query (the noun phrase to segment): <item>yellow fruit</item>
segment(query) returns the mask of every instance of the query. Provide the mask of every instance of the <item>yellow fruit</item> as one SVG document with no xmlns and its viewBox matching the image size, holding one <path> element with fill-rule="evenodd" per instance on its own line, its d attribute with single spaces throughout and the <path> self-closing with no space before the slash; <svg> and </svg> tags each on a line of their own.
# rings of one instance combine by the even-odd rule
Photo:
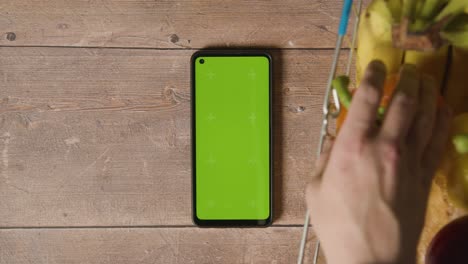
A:
<svg viewBox="0 0 468 264">
<path fill-rule="evenodd" d="M 453 143 L 455 136 L 460 135 L 468 135 L 468 112 L 457 116 L 452 123 L 451 137 L 452 141 L 445 155 L 439 172 L 445 175 L 447 180 L 447 187 L 449 196 L 454 203 L 460 207 L 468 209 L 468 152 L 459 152 Z M 465 144 L 468 143 L 465 138 Z"/>
<path fill-rule="evenodd" d="M 380 60 L 386 65 L 388 73 L 397 73 L 400 67 L 403 56 L 403 51 L 393 47 L 392 38 L 392 31 L 393 17 L 391 9 L 387 5 L 387 1 L 383 0 L 374 0 L 362 14 L 359 26 L 357 51 L 356 56 L 357 84 L 359 84 L 365 69 L 372 60 Z"/>
<path fill-rule="evenodd" d="M 468 0 L 373 0 L 366 10 L 362 13 L 358 33 L 358 41 L 356 63 L 356 76 L 358 85 L 367 66 L 372 60 L 381 60 L 386 66 L 390 76 L 397 74 L 402 63 L 414 64 L 421 72 L 432 76 L 443 93 L 446 103 L 451 106 L 456 114 L 467 113 L 455 119 L 453 129 L 454 133 L 468 133 Z M 431 191 L 425 225 L 421 242 L 418 248 L 418 263 L 423 263 L 426 249 L 436 232 L 458 214 L 463 209 L 456 209 L 448 198 L 461 208 L 468 208 L 468 154 L 461 154 L 458 147 L 458 153 L 453 145 L 447 151 Z M 346 110 L 339 116 L 338 127 L 343 122 L 346 115 Z"/>
<path fill-rule="evenodd" d="M 414 64 L 419 69 L 421 73 L 427 74 L 431 76 L 435 79 L 437 86 L 441 91 L 445 74 L 448 57 L 448 53 L 449 47 L 444 45 L 444 47 L 433 52 L 413 51 L 405 51 L 405 57 L 404 62 L 408 64 Z"/>
<path fill-rule="evenodd" d="M 435 80 L 437 85 L 444 94 L 447 104 L 452 107 L 456 114 L 468 112 L 468 0 L 374 0 L 362 14 L 359 26 L 356 64 L 357 76 L 357 84 L 359 85 L 364 71 L 372 60 L 380 60 L 386 65 L 389 76 L 395 76 L 403 63 L 416 65 L 420 72 L 432 76 Z M 451 170 L 458 172 L 452 174 L 448 179 L 454 200 L 468 201 L 468 177 L 464 173 L 468 168 L 465 162 L 457 162 L 453 155 L 449 162 Z M 338 119 L 338 128 L 344 122 L 345 110 Z M 440 46 L 444 41 L 449 44 Z M 462 122 L 468 123 L 468 118 Z M 448 46 L 452 44 L 452 49 Z M 411 50 L 416 48 L 420 50 Z"/>
<path fill-rule="evenodd" d="M 454 48 L 452 56 L 452 62 L 448 76 L 448 80 L 445 95 L 447 102 L 452 108 L 455 114 L 460 114 L 468 111 L 468 49 L 458 48 Z"/>
</svg>

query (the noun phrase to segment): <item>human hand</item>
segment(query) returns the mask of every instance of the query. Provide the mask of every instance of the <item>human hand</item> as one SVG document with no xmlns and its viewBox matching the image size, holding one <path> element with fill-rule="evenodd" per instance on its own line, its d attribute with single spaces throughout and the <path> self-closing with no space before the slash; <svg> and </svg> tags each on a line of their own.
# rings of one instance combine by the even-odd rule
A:
<svg viewBox="0 0 468 264">
<path fill-rule="evenodd" d="M 375 61 L 369 65 L 360 87 L 355 94 L 347 117 L 336 139 L 318 160 L 311 180 L 307 188 L 306 197 L 312 223 L 321 241 L 329 264 L 380 263 L 415 263 L 416 247 L 423 227 L 429 189 L 447 140 L 451 113 L 446 105 L 437 108 L 436 101 L 438 90 L 431 78 L 427 76 L 420 77 L 414 66 L 407 65 L 402 68 L 398 85 L 383 122 L 379 127 L 376 122 L 378 109 L 386 76 L 385 67 L 381 62 Z"/>
</svg>

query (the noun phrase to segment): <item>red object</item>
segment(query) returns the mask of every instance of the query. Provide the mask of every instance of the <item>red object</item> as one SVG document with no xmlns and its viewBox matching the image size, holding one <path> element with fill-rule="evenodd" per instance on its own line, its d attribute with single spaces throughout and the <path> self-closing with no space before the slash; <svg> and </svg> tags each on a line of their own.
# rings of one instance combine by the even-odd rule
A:
<svg viewBox="0 0 468 264">
<path fill-rule="evenodd" d="M 426 264 L 468 264 L 468 216 L 460 218 L 453 221 L 441 229 L 434 238 L 428 248 L 425 261 Z"/>
</svg>

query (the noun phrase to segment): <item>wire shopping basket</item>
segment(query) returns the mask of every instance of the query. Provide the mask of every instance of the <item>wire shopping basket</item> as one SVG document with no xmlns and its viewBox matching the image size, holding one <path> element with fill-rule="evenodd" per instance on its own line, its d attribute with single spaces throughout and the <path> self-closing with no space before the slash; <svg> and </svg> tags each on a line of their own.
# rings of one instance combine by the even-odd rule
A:
<svg viewBox="0 0 468 264">
<path fill-rule="evenodd" d="M 346 71 L 346 76 L 350 74 L 353 58 L 359 22 L 362 6 L 362 0 L 358 0 L 354 5 L 352 0 L 345 0 L 343 4 L 338 33 L 332 64 L 328 79 L 322 110 L 323 111 L 322 122 L 318 146 L 317 147 L 317 157 L 321 155 L 325 141 L 332 134 L 329 130 L 329 121 L 338 117 L 340 113 L 341 108 L 337 91 L 332 88 L 332 82 L 335 77 L 337 71 L 338 61 L 340 57 L 343 42 L 346 36 L 351 11 L 354 7 L 355 18 L 350 49 L 347 62 Z M 307 209 L 303 230 L 298 259 L 297 264 L 303 264 L 305 250 L 310 220 L 310 213 Z M 314 251 L 312 264 L 317 264 L 320 250 L 320 241 L 317 241 Z"/>
</svg>

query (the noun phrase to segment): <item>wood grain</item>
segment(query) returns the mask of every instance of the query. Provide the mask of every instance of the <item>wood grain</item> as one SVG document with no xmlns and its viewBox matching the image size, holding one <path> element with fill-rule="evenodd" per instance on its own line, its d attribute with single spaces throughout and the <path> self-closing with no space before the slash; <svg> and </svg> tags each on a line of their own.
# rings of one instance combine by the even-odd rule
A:
<svg viewBox="0 0 468 264">
<path fill-rule="evenodd" d="M 45 48 L 3 48 L 0 52 L 0 151 L 2 155 L 0 182 L 0 226 L 78 226 L 191 225 L 190 130 L 189 60 L 192 51 L 175 51 L 107 49 Z M 274 51 L 276 69 L 275 107 L 275 168 L 276 224 L 302 224 L 304 215 L 303 192 L 308 175 L 312 168 L 321 117 L 321 105 L 326 76 L 330 63 L 331 51 Z"/>
<path fill-rule="evenodd" d="M 300 228 L 293 228 L 276 227 L 265 229 L 206 229 L 184 228 L 148 229 L 133 228 L 129 229 L 52 229 L 30 230 L 0 230 L 0 263 L 17 264 L 49 264 L 53 263 L 68 264 L 78 263 L 125 264 L 129 263 L 150 264 L 184 264 L 193 263 L 216 264 L 253 263 L 257 264 L 268 263 L 295 263 L 298 254 L 299 240 L 301 232 Z M 316 238 L 311 236 L 307 246 L 306 263 L 311 263 L 310 254 Z M 318 263 L 322 264 L 326 262 L 321 258 Z"/>
<path fill-rule="evenodd" d="M 321 116 L 321 102 L 332 53 L 328 49 L 335 45 L 336 31 L 342 1 L 304 0 L 179 1 L 129 0 L 16 0 L 0 2 L 0 263 L 168 263 L 292 263 L 296 261 L 302 228 L 294 225 L 302 224 L 304 215 L 303 190 L 313 163 Z M 275 48 L 275 149 L 275 225 L 285 225 L 262 229 L 198 229 L 192 227 L 190 213 L 189 58 L 194 49 L 209 47 L 253 47 Z M 316 239 L 311 233 L 305 262 L 310 264 L 310 254 Z"/>
<path fill-rule="evenodd" d="M 276 0 L 272 1 L 256 0 L 234 0 L 218 1 L 206 0 L 188 1 L 120 0 L 57 0 L 49 1 L 15 0 L 0 3 L 0 45 L 29 46 L 76 46 L 168 48 L 201 48 L 211 46 L 264 46 L 282 48 L 325 48 L 334 47 L 342 1 L 338 0 Z"/>
</svg>

